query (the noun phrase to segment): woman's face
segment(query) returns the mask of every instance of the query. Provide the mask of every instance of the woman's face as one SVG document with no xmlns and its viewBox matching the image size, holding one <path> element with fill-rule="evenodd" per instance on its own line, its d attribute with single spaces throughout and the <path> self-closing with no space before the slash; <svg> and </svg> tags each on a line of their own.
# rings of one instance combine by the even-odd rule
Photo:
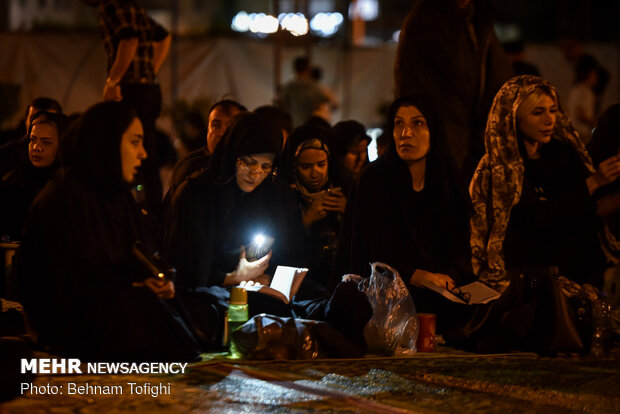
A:
<svg viewBox="0 0 620 414">
<path fill-rule="evenodd" d="M 143 140 L 144 136 L 143 132 L 143 128 L 140 120 L 136 117 L 129 126 L 127 130 L 123 133 L 120 148 L 123 179 L 128 183 L 132 182 L 137 171 L 141 164 L 143 159 L 146 159 L 147 154 L 143 146 Z"/>
<path fill-rule="evenodd" d="M 531 111 L 518 121 L 518 128 L 520 133 L 524 140 L 534 143 L 544 144 L 549 142 L 553 133 L 556 121 L 558 109 L 557 101 L 549 95 L 542 95 Z"/>
<path fill-rule="evenodd" d="M 344 156 L 342 165 L 349 171 L 355 175 L 359 174 L 363 166 L 366 162 L 367 158 L 367 149 L 369 142 L 366 140 L 360 140 L 357 144 L 351 147 Z"/>
<path fill-rule="evenodd" d="M 236 181 L 238 186 L 243 192 L 250 193 L 263 182 L 263 180 L 273 171 L 273 163 L 275 159 L 275 154 L 271 153 L 263 153 L 259 154 L 245 155 L 238 158 L 236 165 Z"/>
<path fill-rule="evenodd" d="M 58 131 L 56 125 L 52 123 L 35 123 L 32 128 L 30 136 L 28 151 L 30 161 L 37 168 L 49 167 L 53 164 L 56 158 L 58 146 Z"/>
<path fill-rule="evenodd" d="M 430 134 L 426 120 L 416 106 L 402 106 L 397 110 L 394 122 L 393 136 L 397 152 L 400 158 L 408 164 L 424 159 L 430 151 Z"/>
<path fill-rule="evenodd" d="M 326 151 L 310 148 L 302 151 L 298 158 L 296 167 L 297 175 L 302 185 L 312 192 L 319 191 L 326 183 L 328 179 L 328 157 Z"/>
</svg>

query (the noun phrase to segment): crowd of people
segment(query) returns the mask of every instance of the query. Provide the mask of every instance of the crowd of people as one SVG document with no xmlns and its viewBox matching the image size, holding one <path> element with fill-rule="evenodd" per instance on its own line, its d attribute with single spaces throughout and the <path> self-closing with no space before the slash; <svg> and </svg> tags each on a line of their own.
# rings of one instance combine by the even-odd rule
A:
<svg viewBox="0 0 620 414">
<path fill-rule="evenodd" d="M 533 287 L 560 278 L 584 296 L 603 287 L 605 270 L 618 264 L 620 253 L 618 180 L 620 169 L 617 105 L 608 109 L 599 121 L 588 147 L 565 112 L 555 87 L 537 75 L 505 76 L 499 71 L 474 104 L 462 98 L 455 107 L 453 96 L 464 97 L 460 80 L 453 91 L 433 86 L 436 73 L 417 72 L 421 77 L 402 78 L 411 57 L 402 52 L 396 75 L 401 89 L 388 111 L 383 155 L 369 163 L 366 150 L 371 140 L 362 124 L 351 119 L 333 124 L 320 115 L 333 101 L 310 79 L 308 60 L 296 60 L 297 79 L 285 87 L 280 106 L 263 106 L 250 111 L 241 103 L 228 99 L 213 104 L 205 118 L 204 142 L 177 162 L 164 195 L 149 159 L 159 157 L 153 136 L 153 115 L 144 115 L 131 95 L 142 96 L 141 89 L 154 90 L 152 82 L 161 63 L 156 52 L 153 75 L 144 82 L 111 64 L 103 101 L 69 118 L 55 100 L 41 97 L 28 106 L 25 135 L 2 145 L 1 234 L 5 241 L 20 241 L 14 263 L 17 297 L 24 305 L 35 341 L 55 353 L 96 359 L 161 360 L 195 360 L 200 352 L 220 349 L 230 287 L 249 282 L 268 284 L 277 265 L 309 268 L 308 274 L 290 304 L 253 291 L 248 296 L 250 316 L 262 313 L 327 321 L 364 354 L 363 329 L 373 310 L 354 282 L 342 275 L 370 276 L 370 263 L 383 262 L 396 269 L 409 290 L 418 312 L 438 314 L 438 330 L 450 343 L 483 352 L 497 352 L 516 348 L 543 349 L 532 337 L 539 327 L 540 303 L 553 297 Z M 450 302 L 428 286 L 451 291 L 476 279 L 505 294 L 491 305 L 463 305 Z M 500 52 L 483 14 L 472 20 L 491 49 L 483 56 L 476 52 L 469 63 L 473 80 L 464 84 L 475 89 L 478 72 Z M 135 253 L 138 247 L 166 269 L 174 268 L 176 277 L 157 278 Z M 273 244 L 259 255 L 251 246 L 255 234 L 267 235 Z M 412 31 L 419 14 L 437 12 L 417 8 L 405 23 Z M 528 281 L 515 300 L 515 277 Z M 166 42 L 167 35 L 152 28 L 154 42 Z M 476 153 L 475 166 L 470 168 L 468 162 Z M 109 52 L 116 63 L 118 50 Z M 126 41 L 135 35 L 123 31 Z M 455 8 L 455 22 L 462 17 Z"/>
</svg>

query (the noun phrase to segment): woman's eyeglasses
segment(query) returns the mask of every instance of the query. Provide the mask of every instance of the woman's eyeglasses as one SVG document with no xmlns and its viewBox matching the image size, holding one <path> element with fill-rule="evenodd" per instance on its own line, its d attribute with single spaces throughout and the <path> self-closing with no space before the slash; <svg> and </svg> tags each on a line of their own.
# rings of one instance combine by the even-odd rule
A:
<svg viewBox="0 0 620 414">
<path fill-rule="evenodd" d="M 462 292 L 460 288 L 456 287 L 450 289 L 448 283 L 446 283 L 446 289 L 451 293 L 468 304 L 471 298 L 471 293 L 467 292 Z"/>
<path fill-rule="evenodd" d="M 257 161 L 252 159 L 247 159 L 239 157 L 237 160 L 237 164 L 240 170 L 245 171 L 252 170 L 260 173 L 265 175 L 271 173 L 273 170 L 273 163 L 265 164 L 261 164 Z"/>
</svg>

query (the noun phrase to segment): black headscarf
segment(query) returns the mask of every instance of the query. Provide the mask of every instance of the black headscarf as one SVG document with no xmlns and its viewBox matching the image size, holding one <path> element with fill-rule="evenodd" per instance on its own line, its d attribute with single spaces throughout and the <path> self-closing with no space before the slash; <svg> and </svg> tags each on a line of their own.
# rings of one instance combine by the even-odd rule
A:
<svg viewBox="0 0 620 414">
<path fill-rule="evenodd" d="M 243 112 L 234 117 L 221 143 L 216 148 L 210 160 L 206 173 L 209 178 L 215 182 L 222 184 L 228 182 L 235 176 L 237 160 L 239 156 L 266 153 L 272 153 L 277 155 L 274 161 L 274 172 L 277 168 L 283 140 L 281 132 L 276 125 L 264 116 L 249 112 Z"/>
<path fill-rule="evenodd" d="M 430 137 L 430 150 L 426 157 L 426 167 L 424 188 L 433 196 L 444 201 L 456 197 L 460 200 L 465 199 L 464 190 L 459 186 L 455 187 L 455 168 L 447 148 L 446 133 L 442 123 L 440 110 L 428 95 L 420 93 L 415 93 L 398 98 L 391 105 L 388 112 L 387 133 L 390 138 L 385 157 L 391 173 L 391 178 L 397 182 L 411 186 L 411 177 L 407 165 L 398 155 L 393 137 L 395 116 L 401 106 L 414 106 L 419 110 L 426 120 Z M 453 192 L 457 189 L 458 193 Z"/>
<path fill-rule="evenodd" d="M 94 186 L 95 191 L 108 198 L 128 190 L 128 186 L 123 177 L 120 150 L 120 146 L 123 134 L 137 116 L 135 110 L 127 104 L 122 102 L 106 101 L 94 105 L 87 109 L 71 126 L 61 148 L 61 162 L 77 176 Z"/>
<path fill-rule="evenodd" d="M 387 132 L 390 136 L 389 148 L 385 156 L 370 164 L 357 183 L 347 205 L 337 255 L 337 276 L 346 273 L 368 274 L 369 262 L 382 261 L 396 268 L 407 282 L 416 268 L 421 268 L 428 271 L 445 273 L 456 279 L 469 276 L 468 213 L 468 204 L 457 184 L 453 167 L 444 147 L 445 137 L 438 111 L 429 98 L 421 94 L 413 94 L 398 99 L 390 107 Z M 415 106 L 426 119 L 430 134 L 430 149 L 426 159 L 426 170 L 424 188 L 420 192 L 413 190 L 410 172 L 406 163 L 399 157 L 392 137 L 396 113 L 402 105 Z"/>
</svg>

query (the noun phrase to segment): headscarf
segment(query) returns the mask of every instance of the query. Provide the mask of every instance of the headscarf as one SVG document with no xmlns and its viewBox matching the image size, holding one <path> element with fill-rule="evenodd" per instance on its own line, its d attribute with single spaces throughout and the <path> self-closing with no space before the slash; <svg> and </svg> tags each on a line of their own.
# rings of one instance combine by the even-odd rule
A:
<svg viewBox="0 0 620 414">
<path fill-rule="evenodd" d="M 473 206 L 474 214 L 471 220 L 471 241 L 473 270 L 480 280 L 492 286 L 501 288 L 508 283 L 503 252 L 503 246 L 511 210 L 519 201 L 522 193 L 524 173 L 524 159 L 519 147 L 516 113 L 519 107 L 527 97 L 538 89 L 548 91 L 556 97 L 558 106 L 552 139 L 569 144 L 576 150 L 585 166 L 594 173 L 592 163 L 583 143 L 560 106 L 560 101 L 556 89 L 547 81 L 533 75 L 521 75 L 513 78 L 504 84 L 495 97 L 488 118 L 484 138 L 486 151 L 479 163 L 470 184 L 469 191 Z"/>
<path fill-rule="evenodd" d="M 128 191 L 129 187 L 123 178 L 120 148 L 123 134 L 137 116 L 135 110 L 130 106 L 123 102 L 106 101 L 95 104 L 86 110 L 70 127 L 65 138 L 62 142 L 61 153 L 61 161 L 67 169 L 86 182 L 97 192 L 109 198 Z"/>
<path fill-rule="evenodd" d="M 277 154 L 274 163 L 274 172 L 277 167 L 282 146 L 282 134 L 276 125 L 264 116 L 249 112 L 242 112 L 234 117 L 221 142 L 216 148 L 207 167 L 207 176 L 215 182 L 222 184 L 228 182 L 235 176 L 237 159 L 241 156 L 255 154 L 270 153 Z"/>
<path fill-rule="evenodd" d="M 453 185 L 454 178 L 453 161 L 448 153 L 447 146 L 446 132 L 441 121 L 442 117 L 437 105 L 429 96 L 423 93 L 416 93 L 397 98 L 388 109 L 387 132 L 389 137 L 388 146 L 385 156 L 394 171 L 391 180 L 407 180 L 406 188 L 411 187 L 411 177 L 407 165 L 398 155 L 393 137 L 394 123 L 398 109 L 403 106 L 415 106 L 425 118 L 429 130 L 430 140 L 430 150 L 426 157 L 425 183 L 423 187 L 439 200 L 453 199 L 455 189 Z"/>
<path fill-rule="evenodd" d="M 327 129 L 305 124 L 294 129 L 286 143 L 284 150 L 282 173 L 286 181 L 293 186 L 307 198 L 310 194 L 300 181 L 297 172 L 297 163 L 302 152 L 307 149 L 314 149 L 323 151 L 327 154 L 328 160 L 328 178 L 327 183 L 329 184 L 330 173 L 332 168 L 331 153 L 328 145 L 330 133 Z"/>
</svg>

